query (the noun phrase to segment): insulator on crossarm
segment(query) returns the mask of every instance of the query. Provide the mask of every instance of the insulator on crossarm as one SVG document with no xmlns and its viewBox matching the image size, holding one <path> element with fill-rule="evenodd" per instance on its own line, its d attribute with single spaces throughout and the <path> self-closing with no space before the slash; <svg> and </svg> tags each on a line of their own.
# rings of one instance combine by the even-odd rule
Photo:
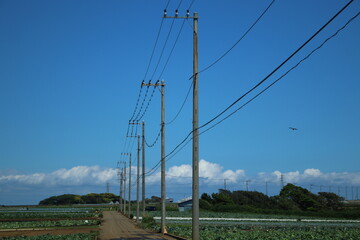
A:
<svg viewBox="0 0 360 240">
<path fill-rule="evenodd" d="M 167 13 L 166 9 L 164 9 L 164 17 L 166 17 Z"/>
<path fill-rule="evenodd" d="M 186 17 L 189 17 L 190 13 L 189 10 L 187 10 L 186 15 Z"/>
<path fill-rule="evenodd" d="M 176 9 L 175 13 L 175 17 L 178 17 L 178 10 Z"/>
</svg>

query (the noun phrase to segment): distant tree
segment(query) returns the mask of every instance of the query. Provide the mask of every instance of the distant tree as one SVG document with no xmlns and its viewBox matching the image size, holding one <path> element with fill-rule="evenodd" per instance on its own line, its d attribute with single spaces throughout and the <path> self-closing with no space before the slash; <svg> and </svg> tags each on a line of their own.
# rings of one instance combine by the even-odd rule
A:
<svg viewBox="0 0 360 240">
<path fill-rule="evenodd" d="M 283 188 L 280 193 L 280 197 L 288 199 L 293 201 L 300 209 L 305 211 L 309 210 L 313 211 L 321 209 L 321 204 L 320 204 L 318 196 L 312 193 L 306 189 L 294 185 L 289 183 L 285 186 Z"/>
<path fill-rule="evenodd" d="M 232 204 L 232 205 L 234 204 L 232 198 L 228 194 L 224 193 L 214 193 L 212 194 L 213 204 L 218 204 L 225 205 Z"/>
<path fill-rule="evenodd" d="M 212 203 L 212 200 L 211 195 L 210 197 L 207 193 L 203 193 L 201 196 L 201 199 L 207 201 L 208 203 Z"/>
<path fill-rule="evenodd" d="M 319 198 L 324 208 L 332 210 L 337 210 L 343 207 L 344 205 L 343 203 L 344 199 L 345 198 L 341 197 L 334 193 L 326 192 L 319 192 Z"/>
<path fill-rule="evenodd" d="M 84 203 L 82 199 L 81 200 L 81 196 L 72 194 L 62 194 L 64 195 L 54 196 L 50 197 L 39 202 L 39 205 L 67 205 Z"/>
</svg>

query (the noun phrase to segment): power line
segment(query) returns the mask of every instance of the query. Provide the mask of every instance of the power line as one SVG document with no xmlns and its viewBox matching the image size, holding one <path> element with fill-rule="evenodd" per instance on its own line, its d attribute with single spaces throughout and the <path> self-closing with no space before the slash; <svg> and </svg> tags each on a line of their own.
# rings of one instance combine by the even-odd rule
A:
<svg viewBox="0 0 360 240">
<path fill-rule="evenodd" d="M 155 140 L 154 140 L 152 144 L 149 144 L 146 140 L 145 138 L 145 142 L 147 146 L 147 147 L 151 148 L 151 147 L 155 146 L 155 145 L 157 142 L 161 134 L 161 129 L 160 129 Z"/>
<path fill-rule="evenodd" d="M 183 27 L 186 20 L 187 19 L 184 19 L 181 26 L 175 41 L 173 46 L 165 63 L 163 69 L 158 78 L 158 79 L 162 79 L 161 78 L 165 70 L 170 59 L 174 49 L 177 44 L 179 38 L 182 32 Z"/>
<path fill-rule="evenodd" d="M 172 30 L 175 20 L 175 17 L 172 22 L 168 33 L 163 47 L 162 49 L 159 57 L 155 68 L 151 77 L 152 80 L 158 68 L 160 63 L 165 49 L 168 41 L 171 34 Z M 177 8 L 177 10 L 180 6 L 183 0 L 181 0 Z"/>
<path fill-rule="evenodd" d="M 231 51 L 232 51 L 239 42 L 249 33 L 252 29 L 261 19 L 270 8 L 273 4 L 275 1 L 276 0 L 272 0 L 270 4 L 267 7 L 255 21 L 250 27 L 232 46 L 222 55 L 212 63 L 203 69 L 198 72 L 198 74 L 199 74 L 207 70 L 212 67 L 216 64 L 222 59 Z M 193 77 L 192 75 L 191 79 Z"/>
<path fill-rule="evenodd" d="M 140 117 L 136 118 L 136 121 L 140 121 L 142 118 L 143 120 L 143 118 L 146 113 L 151 102 L 156 89 L 156 85 L 158 84 L 159 80 L 157 81 L 156 82 L 150 97 L 148 101 L 144 111 Z M 149 83 L 150 85 L 150 82 Z"/>
<path fill-rule="evenodd" d="M 161 31 L 163 25 L 164 19 L 162 18 L 159 29 L 157 35 L 153 49 L 151 55 L 147 68 L 147 70 L 146 71 L 143 79 L 145 80 L 146 78 L 151 64 L 154 54 L 158 41 Z M 170 2 L 170 0 L 168 0 L 167 5 L 166 3 L 165 9 L 167 8 Z"/>
<path fill-rule="evenodd" d="M 238 102 L 242 99 L 261 85 L 271 76 L 276 72 L 287 62 L 294 56 L 305 46 L 316 36 L 329 24 L 343 11 L 354 1 L 352 0 L 351 0 L 339 11 L 329 20 L 318 30 L 305 42 L 295 51 L 277 67 L 269 74 L 266 77 L 240 97 L 237 99 L 221 112 L 204 124 L 199 127 L 198 129 L 200 129 L 206 126 L 217 119 L 218 118 L 226 112 Z"/>
<path fill-rule="evenodd" d="M 186 102 L 191 91 L 193 84 L 193 80 L 189 88 L 185 98 L 179 110 L 173 119 L 167 123 L 165 124 L 168 125 L 169 125 L 173 123 L 177 118 L 181 112 Z"/>
<path fill-rule="evenodd" d="M 145 101 L 146 100 L 149 89 L 149 86 L 147 86 L 144 98 L 143 99 L 142 103 L 140 107 L 140 109 L 135 118 L 131 119 L 133 120 L 136 119 L 134 120 L 138 120 L 138 118 L 141 112 L 144 105 Z M 151 81 L 151 79 L 149 82 L 150 85 Z M 143 85 L 144 81 L 143 83 L 142 81 L 142 87 Z"/>
<path fill-rule="evenodd" d="M 304 61 L 307 59 L 315 52 L 319 49 L 327 42 L 338 34 L 342 30 L 360 14 L 359 12 L 349 20 L 344 26 L 339 29 L 332 35 L 325 40 L 316 48 L 310 52 L 307 56 L 302 59 L 285 73 L 264 89 L 244 104 L 221 120 L 207 129 L 203 131 L 198 135 L 200 135 L 208 131 L 221 123 L 251 102 L 260 95 L 271 87 L 277 82 L 281 80 L 284 77 L 290 72 L 297 67 Z M 297 50 L 281 64 L 270 74 L 264 79 L 254 87 L 238 99 L 233 104 L 218 115 L 199 128 L 199 129 L 204 127 L 217 118 L 221 115 L 237 102 L 240 100 L 262 83 L 272 74 L 277 70 L 287 61 L 299 51 L 303 47 L 305 43 L 307 43 L 315 36 L 348 6 L 353 0 L 352 0 L 346 5 L 333 17 L 322 27 L 309 39 Z M 191 130 L 188 135 L 165 157 L 167 162 L 173 157 L 187 145 L 193 138 L 189 138 L 193 132 Z M 150 175 L 154 173 L 158 167 L 159 161 L 153 168 L 149 170 L 146 174 Z M 181 144 L 183 146 L 180 148 Z"/>
<path fill-rule="evenodd" d="M 339 29 L 333 34 L 322 42 L 319 46 L 312 50 L 308 55 L 303 58 L 287 71 L 277 79 L 274 81 L 264 89 L 257 94 L 248 101 L 231 113 L 221 120 L 204 131 L 199 134 L 201 134 L 206 132 L 218 125 L 234 114 L 241 109 L 251 102 L 263 93 L 274 85 L 289 73 L 296 68 L 303 62 L 308 59 L 311 55 L 321 48 L 330 40 L 334 37 L 342 30 L 347 27 L 347 25 L 353 21 L 353 20 L 359 16 L 360 12 L 359 12 L 355 15 L 349 20 Z"/>
</svg>

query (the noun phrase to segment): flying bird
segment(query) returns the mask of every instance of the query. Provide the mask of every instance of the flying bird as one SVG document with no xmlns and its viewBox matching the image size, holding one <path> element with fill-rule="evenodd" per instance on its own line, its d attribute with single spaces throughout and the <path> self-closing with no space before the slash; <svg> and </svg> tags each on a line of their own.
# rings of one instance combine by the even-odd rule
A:
<svg viewBox="0 0 360 240">
<path fill-rule="evenodd" d="M 299 129 L 293 127 L 289 127 L 289 129 L 294 131 Z"/>
</svg>

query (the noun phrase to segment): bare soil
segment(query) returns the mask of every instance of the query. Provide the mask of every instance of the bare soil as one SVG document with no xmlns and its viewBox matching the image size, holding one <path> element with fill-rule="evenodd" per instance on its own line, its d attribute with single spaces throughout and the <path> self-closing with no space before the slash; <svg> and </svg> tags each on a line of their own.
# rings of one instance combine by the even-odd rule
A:
<svg viewBox="0 0 360 240">
<path fill-rule="evenodd" d="M 174 238 L 160 234 L 161 233 L 155 233 L 149 232 L 136 226 L 135 222 L 115 211 L 103 211 L 103 216 L 104 214 L 102 226 L 100 228 L 100 240 L 137 240 L 156 239 L 160 240 L 161 239 L 173 240 Z"/>
</svg>

